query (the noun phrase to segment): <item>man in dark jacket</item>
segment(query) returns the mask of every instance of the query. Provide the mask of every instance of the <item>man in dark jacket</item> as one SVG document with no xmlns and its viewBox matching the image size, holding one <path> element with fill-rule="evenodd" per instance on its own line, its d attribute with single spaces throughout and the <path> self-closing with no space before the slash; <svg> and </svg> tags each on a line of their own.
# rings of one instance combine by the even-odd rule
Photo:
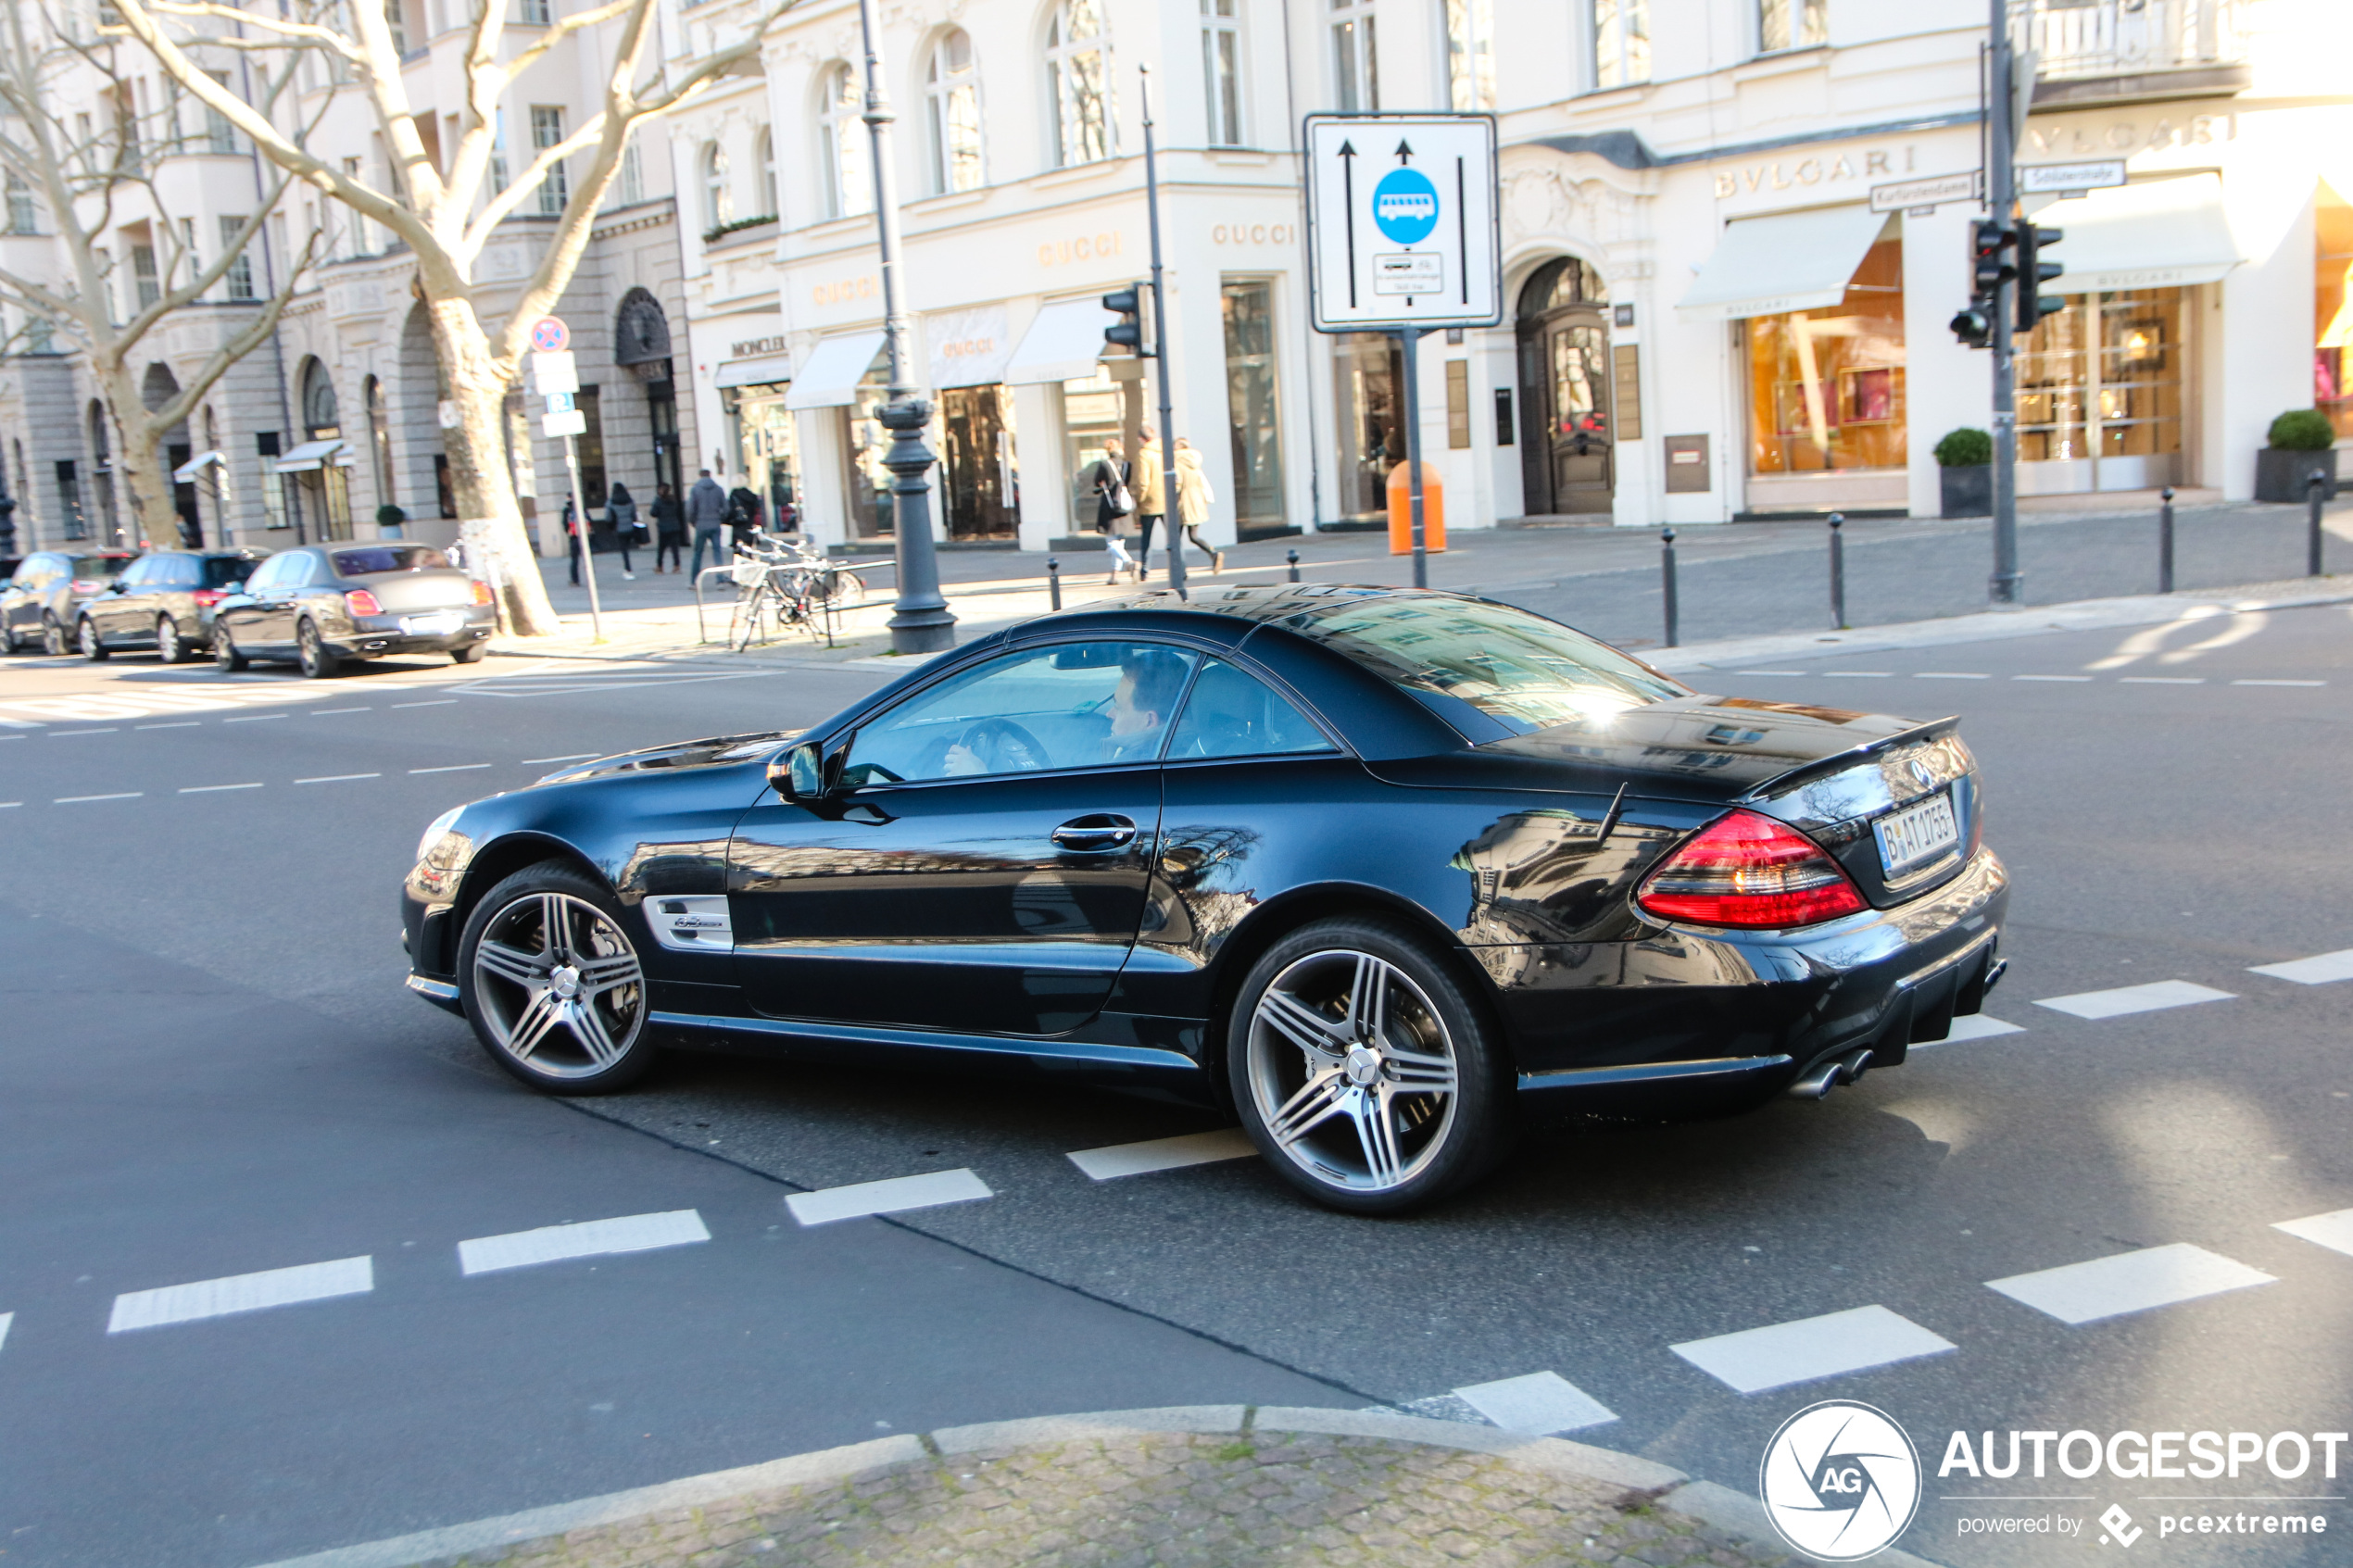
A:
<svg viewBox="0 0 2353 1568">
<path fill-rule="evenodd" d="M 729 494 L 729 522 L 733 532 L 733 543 L 739 551 L 751 544 L 753 534 L 761 529 L 763 521 L 763 509 L 761 495 L 740 482 Z"/>
<path fill-rule="evenodd" d="M 709 469 L 702 469 L 695 485 L 691 487 L 685 500 L 686 521 L 694 537 L 689 576 L 698 580 L 706 543 L 710 546 L 714 564 L 724 565 L 728 558 L 723 530 L 727 523 L 729 508 L 726 493 L 714 480 Z"/>
</svg>

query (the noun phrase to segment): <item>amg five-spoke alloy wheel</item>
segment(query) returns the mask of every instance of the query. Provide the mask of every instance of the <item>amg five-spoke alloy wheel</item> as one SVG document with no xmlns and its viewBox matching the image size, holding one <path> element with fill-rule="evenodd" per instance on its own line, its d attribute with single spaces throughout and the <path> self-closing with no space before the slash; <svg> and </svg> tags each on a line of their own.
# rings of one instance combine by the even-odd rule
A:
<svg viewBox="0 0 2353 1568">
<path fill-rule="evenodd" d="M 653 1051 L 644 1034 L 648 1007 L 643 966 L 609 896 L 585 877 L 560 866 L 540 865 L 517 872 L 487 893 L 468 922 L 460 950 L 460 986 L 466 1012 L 485 1049 L 509 1072 L 535 1087 L 560 1094 L 602 1093 L 634 1082 L 649 1064 Z"/>
<path fill-rule="evenodd" d="M 1356 1212 L 1393 1212 L 1430 1199 L 1476 1177 L 1504 1154 L 1509 1128 L 1504 1063 L 1490 1029 L 1441 963 L 1415 937 L 1384 923 L 1361 921 L 1319 921 L 1283 940 L 1260 960 L 1243 984 L 1229 1026 L 1229 1060 L 1235 1098 L 1248 1134 L 1278 1172 L 1321 1203 Z"/>
</svg>

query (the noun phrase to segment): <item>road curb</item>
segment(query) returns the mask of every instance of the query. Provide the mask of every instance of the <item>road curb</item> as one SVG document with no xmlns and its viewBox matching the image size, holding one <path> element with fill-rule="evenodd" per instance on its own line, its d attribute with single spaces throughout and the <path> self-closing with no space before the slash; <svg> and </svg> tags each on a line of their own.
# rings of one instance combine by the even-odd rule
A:
<svg viewBox="0 0 2353 1568">
<path fill-rule="evenodd" d="M 1373 1411 L 1216 1405 L 1076 1413 L 966 1425 L 919 1435 L 900 1435 L 276 1562 L 260 1568 L 412 1568 L 472 1553 L 705 1505 L 750 1492 L 850 1480 L 900 1465 L 978 1451 L 1153 1435 L 1291 1434 L 1370 1437 L 1481 1454 L 1543 1473 L 1618 1486 L 1651 1506 L 1780 1551 L 1788 1550 L 1755 1498 L 1641 1457 L 1561 1438 L 1522 1436 L 1490 1427 Z M 1869 1560 L 1877 1568 L 1940 1568 L 1926 1559 L 1892 1548 Z"/>
</svg>

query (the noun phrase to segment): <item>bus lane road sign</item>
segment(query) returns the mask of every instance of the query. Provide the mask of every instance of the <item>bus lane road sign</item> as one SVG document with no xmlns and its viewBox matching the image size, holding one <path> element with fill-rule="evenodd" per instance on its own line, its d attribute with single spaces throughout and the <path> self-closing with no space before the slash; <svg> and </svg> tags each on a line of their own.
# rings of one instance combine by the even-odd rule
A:
<svg viewBox="0 0 2353 1568">
<path fill-rule="evenodd" d="M 1309 264 L 1315 330 L 1332 332 L 1494 325 L 1502 320 L 1495 126 L 1491 115 L 1323 115 L 1306 117 Z"/>
</svg>

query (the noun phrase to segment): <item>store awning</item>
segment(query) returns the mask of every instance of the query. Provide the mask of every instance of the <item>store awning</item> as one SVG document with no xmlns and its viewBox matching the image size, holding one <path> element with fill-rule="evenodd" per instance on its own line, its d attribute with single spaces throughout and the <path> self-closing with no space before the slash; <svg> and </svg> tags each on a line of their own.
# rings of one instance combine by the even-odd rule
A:
<svg viewBox="0 0 2353 1568">
<path fill-rule="evenodd" d="M 195 456 L 173 471 L 172 478 L 175 483 L 194 483 L 208 467 L 226 462 L 224 455 L 217 450 L 209 450 Z"/>
<path fill-rule="evenodd" d="M 1890 219 L 1858 204 L 1732 220 L 1677 308 L 1689 320 L 1735 320 L 1838 305 L 1856 270 Z"/>
<path fill-rule="evenodd" d="M 975 308 L 926 315 L 924 325 L 931 359 L 931 385 L 937 389 L 988 385 L 1001 383 L 1013 346 L 1007 328 L 1007 313 L 1002 304 Z"/>
<path fill-rule="evenodd" d="M 340 439 L 322 439 L 299 445 L 280 458 L 272 466 L 275 472 L 283 473 L 319 470 L 331 462 L 340 467 L 352 466 L 346 452 L 346 443 Z"/>
<path fill-rule="evenodd" d="M 719 390 L 747 385 L 785 383 L 793 379 L 789 356 L 774 355 L 758 358 L 721 361 L 715 374 L 715 385 Z"/>
<path fill-rule="evenodd" d="M 879 329 L 822 339 L 797 373 L 784 403 L 787 409 L 794 410 L 849 406 L 857 401 L 857 388 L 885 344 L 885 333 Z"/>
<path fill-rule="evenodd" d="M 1010 384 L 1030 384 L 1088 379 L 1096 373 L 1097 362 L 1105 346 L 1103 330 L 1122 320 L 1092 299 L 1050 302 L 1037 314 L 1004 370 L 1003 381 Z"/>
<path fill-rule="evenodd" d="M 2052 202 L 2035 214 L 2038 224 L 2059 228 L 2064 237 L 2048 252 L 2066 270 L 2051 286 L 2067 295 L 2197 284 L 2218 281 L 2243 260 L 2224 213 L 2220 175 L 2209 172 L 2092 191 L 2082 198 Z"/>
</svg>

